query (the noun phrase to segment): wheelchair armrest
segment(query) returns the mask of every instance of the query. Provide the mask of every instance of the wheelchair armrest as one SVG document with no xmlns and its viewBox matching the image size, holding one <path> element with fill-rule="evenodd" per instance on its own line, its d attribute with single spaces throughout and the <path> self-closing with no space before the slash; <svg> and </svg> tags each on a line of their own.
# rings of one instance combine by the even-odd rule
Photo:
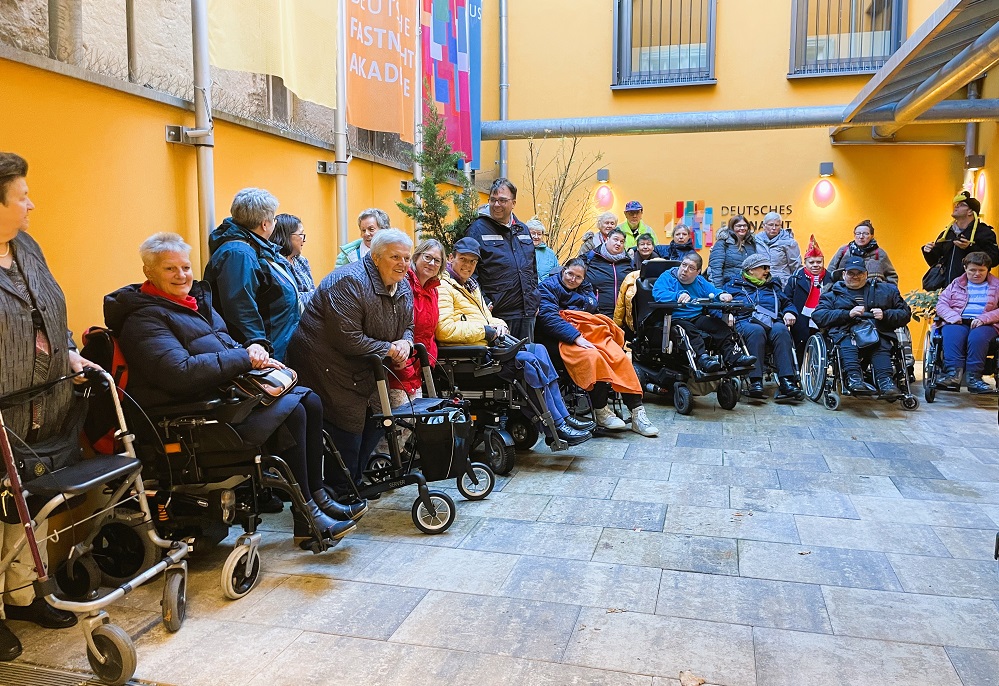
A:
<svg viewBox="0 0 999 686">
<path fill-rule="evenodd" d="M 650 313 L 656 312 L 673 313 L 682 306 L 676 302 L 653 302 L 648 305 Z"/>
<path fill-rule="evenodd" d="M 196 402 L 173 405 L 166 405 L 149 408 L 145 411 L 151 416 L 172 417 L 193 414 L 208 414 L 220 408 L 223 404 L 223 399 L 214 399 Z"/>
<path fill-rule="evenodd" d="M 458 345 L 454 346 L 442 344 L 438 346 L 438 361 L 451 360 L 460 360 L 469 359 L 476 362 L 484 362 L 487 358 L 490 350 L 484 346 L 474 346 Z"/>
</svg>

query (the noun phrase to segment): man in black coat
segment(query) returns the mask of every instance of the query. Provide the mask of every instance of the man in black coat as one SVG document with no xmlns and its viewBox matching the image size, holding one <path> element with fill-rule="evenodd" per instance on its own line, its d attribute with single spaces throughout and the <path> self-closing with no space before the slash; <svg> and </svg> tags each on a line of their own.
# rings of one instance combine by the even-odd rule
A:
<svg viewBox="0 0 999 686">
<path fill-rule="evenodd" d="M 963 258 L 971 252 L 985 252 L 990 258 L 993 265 L 999 264 L 999 247 L 994 229 L 980 219 L 981 203 L 970 195 L 969 191 L 963 191 L 954 198 L 954 207 L 952 213 L 953 223 L 941 232 L 935 240 L 922 246 L 922 253 L 925 261 L 930 267 L 942 262 L 944 269 L 943 288 L 964 273 Z"/>
<path fill-rule="evenodd" d="M 476 272 L 481 290 L 487 301 L 491 303 L 493 316 L 505 320 L 512 336 L 533 340 L 534 325 L 540 300 L 537 290 L 538 280 L 533 241 L 529 229 L 514 216 L 513 211 L 516 204 L 517 189 L 507 178 L 497 178 L 490 188 L 488 216 L 480 214 L 468 228 L 465 235 L 479 242 L 481 256 Z"/>
<path fill-rule="evenodd" d="M 878 280 L 868 281 L 867 265 L 862 257 L 850 256 L 843 263 L 843 280 L 834 284 L 831 289 L 822 294 L 812 316 L 812 320 L 827 333 L 828 341 L 839 348 L 841 362 L 847 388 L 854 395 L 871 395 L 878 393 L 884 399 L 896 399 L 902 395 L 894 381 L 891 348 L 895 330 L 909 323 L 912 311 L 902 298 L 896 285 Z M 879 336 L 879 342 L 863 348 L 858 348 L 852 329 L 862 322 L 861 317 L 866 315 L 872 316 Z M 869 360 L 873 368 L 877 389 L 865 382 L 861 370 L 861 359 Z"/>
</svg>

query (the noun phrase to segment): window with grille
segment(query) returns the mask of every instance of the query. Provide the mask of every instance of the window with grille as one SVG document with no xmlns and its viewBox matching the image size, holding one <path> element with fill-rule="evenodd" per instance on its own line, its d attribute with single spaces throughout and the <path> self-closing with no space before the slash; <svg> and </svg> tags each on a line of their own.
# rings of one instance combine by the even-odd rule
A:
<svg viewBox="0 0 999 686">
<path fill-rule="evenodd" d="M 906 0 L 792 0 L 792 35 L 790 76 L 801 76 L 858 73 L 872 73 L 880 69 L 905 38 Z"/>
<path fill-rule="evenodd" d="M 715 18 L 716 0 L 617 0 L 615 4 L 615 43 L 613 87 L 641 87 L 714 83 Z"/>
</svg>

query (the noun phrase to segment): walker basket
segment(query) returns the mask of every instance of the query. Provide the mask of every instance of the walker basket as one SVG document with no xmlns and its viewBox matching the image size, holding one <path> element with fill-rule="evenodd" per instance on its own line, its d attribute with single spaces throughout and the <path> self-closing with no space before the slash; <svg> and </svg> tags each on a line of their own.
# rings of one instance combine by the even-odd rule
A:
<svg viewBox="0 0 999 686">
<path fill-rule="evenodd" d="M 463 407 L 447 406 L 440 409 L 418 415 L 414 419 L 414 430 L 422 473 L 428 482 L 453 478 L 465 472 L 469 452 L 474 429 L 471 419 Z"/>
</svg>

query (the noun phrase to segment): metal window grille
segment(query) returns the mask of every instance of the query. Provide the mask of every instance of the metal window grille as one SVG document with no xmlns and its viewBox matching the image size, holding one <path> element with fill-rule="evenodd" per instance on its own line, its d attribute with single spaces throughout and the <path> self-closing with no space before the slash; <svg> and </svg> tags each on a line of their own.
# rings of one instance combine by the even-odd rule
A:
<svg viewBox="0 0 999 686">
<path fill-rule="evenodd" d="M 791 60 L 789 75 L 798 76 L 876 72 L 903 42 L 906 13 L 906 0 L 793 0 Z"/>
<path fill-rule="evenodd" d="M 714 83 L 714 63 L 716 0 L 617 0 L 615 4 L 614 65 L 614 87 L 630 87 Z"/>
</svg>

